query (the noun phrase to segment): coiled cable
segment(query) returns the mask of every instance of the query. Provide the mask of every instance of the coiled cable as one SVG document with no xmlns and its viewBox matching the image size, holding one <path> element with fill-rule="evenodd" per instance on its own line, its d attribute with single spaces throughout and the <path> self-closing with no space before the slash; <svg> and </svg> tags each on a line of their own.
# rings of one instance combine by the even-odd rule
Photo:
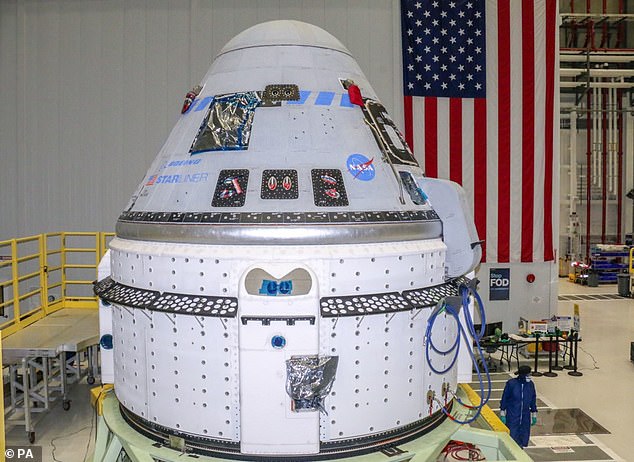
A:
<svg viewBox="0 0 634 462">
<path fill-rule="evenodd" d="M 484 353 L 481 348 L 480 343 L 485 331 L 486 321 L 486 316 L 483 303 L 473 284 L 459 286 L 460 297 L 452 297 L 443 299 L 432 313 L 427 323 L 425 349 L 426 361 L 432 371 L 438 375 L 442 375 L 448 372 L 454 367 L 459 356 L 460 348 L 463 339 L 469 345 L 469 337 L 474 342 L 477 355 L 477 359 L 472 348 L 467 348 L 478 377 L 481 401 L 477 406 L 472 406 L 462 402 L 458 397 L 454 397 L 462 406 L 475 411 L 474 415 L 463 421 L 451 416 L 445 405 L 440 408 L 448 417 L 460 424 L 469 424 L 477 419 L 482 409 L 487 403 L 491 394 L 491 380 Z M 445 313 L 450 315 L 457 324 L 457 333 L 454 342 L 448 347 L 444 349 L 435 344 L 431 335 L 438 316 Z M 471 296 L 474 299 L 479 311 L 481 322 L 481 329 L 477 332 L 468 308 Z M 449 365 L 443 368 L 437 368 L 432 364 L 431 351 L 441 356 L 453 355 Z M 464 316 L 466 331 L 460 320 L 460 308 L 464 308 Z M 487 388 L 485 393 L 485 380 L 483 372 L 487 383 Z M 481 370 L 480 361 L 482 365 Z"/>
</svg>

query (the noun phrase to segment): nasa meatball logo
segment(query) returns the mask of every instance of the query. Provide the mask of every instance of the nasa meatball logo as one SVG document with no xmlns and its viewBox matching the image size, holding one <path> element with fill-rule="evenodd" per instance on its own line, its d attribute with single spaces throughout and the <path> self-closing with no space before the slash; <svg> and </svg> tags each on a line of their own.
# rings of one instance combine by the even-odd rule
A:
<svg viewBox="0 0 634 462">
<path fill-rule="evenodd" d="M 356 153 L 349 156 L 347 160 L 347 168 L 350 174 L 356 179 L 363 181 L 370 181 L 374 179 L 376 174 L 375 168 L 373 164 L 374 159 L 369 159 L 364 155 Z"/>
</svg>

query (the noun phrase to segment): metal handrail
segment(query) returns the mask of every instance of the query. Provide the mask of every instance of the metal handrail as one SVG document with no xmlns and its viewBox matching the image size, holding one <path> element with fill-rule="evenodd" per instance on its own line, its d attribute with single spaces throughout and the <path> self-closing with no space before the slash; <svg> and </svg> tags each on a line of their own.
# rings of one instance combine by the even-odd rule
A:
<svg viewBox="0 0 634 462">
<path fill-rule="evenodd" d="M 0 280 L 0 290 L 3 296 L 0 300 L 0 311 L 8 310 L 10 319 L 0 324 L 1 336 L 6 337 L 24 328 L 38 320 L 60 309 L 69 307 L 94 309 L 98 308 L 97 297 L 73 295 L 68 289 L 74 286 L 84 286 L 92 284 L 96 278 L 99 262 L 107 250 L 108 241 L 113 237 L 115 233 L 95 232 L 54 232 L 0 241 L 0 251 L 4 249 L 4 260 L 0 261 L 0 268 L 7 268 L 11 275 Z M 79 254 L 94 254 L 94 263 L 72 263 L 70 255 Z M 56 300 L 49 300 L 49 295 L 53 290 L 61 296 Z M 30 287 L 26 291 L 24 285 L 39 279 L 36 287 Z M 88 247 L 86 238 L 94 237 L 94 245 Z M 23 312 L 29 303 L 37 303 L 34 307 Z M 67 270 L 75 270 L 71 278 L 67 276 Z M 37 243 L 39 249 L 34 253 L 33 243 Z M 34 262 L 24 266 L 25 262 Z M 4 297 L 8 292 L 11 297 Z M 39 268 L 34 270 L 36 263 Z M 79 238 L 80 242 L 74 242 Z"/>
<path fill-rule="evenodd" d="M 5 430 L 4 415 L 5 417 L 4 408 L 4 399 L 0 399 L 0 416 L 3 416 L 0 419 L 0 454 L 5 454 Z M 2 364 L 2 339 L 3 335 L 0 330 L 0 364 Z M 4 380 L 0 380 L 0 396 L 4 397 L 3 384 Z"/>
</svg>

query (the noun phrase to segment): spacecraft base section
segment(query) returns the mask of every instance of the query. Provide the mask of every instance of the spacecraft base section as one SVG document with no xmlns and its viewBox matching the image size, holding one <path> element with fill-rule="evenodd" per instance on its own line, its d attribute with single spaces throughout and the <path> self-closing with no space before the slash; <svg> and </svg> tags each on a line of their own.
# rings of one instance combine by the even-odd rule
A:
<svg viewBox="0 0 634 462">
<path fill-rule="evenodd" d="M 447 419 L 422 436 L 398 445 L 391 444 L 368 453 L 345 458 L 340 454 L 334 452 L 330 458 L 346 462 L 399 462 L 403 461 L 420 462 L 435 461 L 449 441 L 456 440 L 473 444 L 479 448 L 488 461 L 514 461 L 529 462 L 533 460 L 505 433 L 482 429 L 489 426 L 480 418 L 477 422 L 479 428 L 461 425 Z M 108 393 L 103 399 L 103 412 L 99 419 L 97 433 L 97 439 L 93 462 L 117 462 L 121 454 L 125 453 L 131 462 L 146 462 L 150 461 L 175 462 L 182 460 L 183 452 L 166 445 L 162 445 L 134 430 L 123 417 L 119 402 L 114 393 Z M 470 411 L 455 402 L 451 414 L 462 419 Z M 196 455 L 196 462 L 220 462 L 228 459 Z M 318 456 L 306 456 L 306 458 L 292 457 L 292 461 L 323 459 Z M 460 388 L 458 394 L 462 402 L 469 403 L 468 398 Z M 179 442 L 174 440 L 172 444 L 177 446 Z"/>
<path fill-rule="evenodd" d="M 405 428 L 439 412 L 447 390 L 454 390 L 458 375 L 449 355 L 431 355 L 435 367 L 452 369 L 442 376 L 429 371 L 423 353 L 425 325 L 438 300 L 456 290 L 453 282 L 444 282 L 444 245 L 440 239 L 350 246 L 298 246 L 273 249 L 259 246 L 209 246 L 130 241 L 117 238 L 111 243 L 112 279 L 103 281 L 102 301 L 107 300 L 113 338 L 115 389 L 122 406 L 140 419 L 206 440 L 241 444 L 242 452 L 257 455 L 319 453 L 320 444 L 362 440 Z M 292 358 L 338 358 L 335 382 L 314 407 L 294 400 L 287 391 L 286 362 Z M 442 314 L 433 341 L 447 348 L 457 336 L 457 324 Z M 284 284 L 293 289 L 291 294 L 269 295 L 270 285 L 285 291 Z M 196 302 L 196 306 L 185 306 L 185 301 Z"/>
</svg>

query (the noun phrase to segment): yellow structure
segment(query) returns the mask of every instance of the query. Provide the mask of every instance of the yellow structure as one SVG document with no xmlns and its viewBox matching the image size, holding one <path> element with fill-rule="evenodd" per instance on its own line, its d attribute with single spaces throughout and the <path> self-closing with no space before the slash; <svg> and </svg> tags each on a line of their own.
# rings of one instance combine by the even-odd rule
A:
<svg viewBox="0 0 634 462">
<path fill-rule="evenodd" d="M 2 360 L 2 340 L 53 313 L 65 308 L 98 309 L 98 299 L 92 292 L 92 283 L 96 280 L 98 264 L 106 251 L 109 240 L 114 237 L 114 233 L 94 232 L 58 232 L 0 241 L 0 314 L 7 320 L 0 324 L 0 365 Z M 4 418 L 0 418 L 0 455 L 5 453 L 5 425 Z M 0 415 L 4 417 L 4 402 L 0 399 Z M 0 396 L 4 396 L 2 380 L 0 382 Z"/>
<path fill-rule="evenodd" d="M 481 409 L 481 415 L 485 420 L 493 431 L 508 433 L 510 432 L 508 428 L 499 418 L 487 404 Z M 459 384 L 459 386 L 465 393 L 471 403 L 476 407 L 480 405 L 481 399 L 479 395 L 474 391 L 470 385 L 466 384 Z"/>
<path fill-rule="evenodd" d="M 0 241 L 0 311 L 9 319 L 0 325 L 0 329 L 5 338 L 51 313 L 63 308 L 97 308 L 97 299 L 90 290 L 83 294 L 78 293 L 77 287 L 91 286 L 97 275 L 97 267 L 107 248 L 108 241 L 113 237 L 115 233 L 91 232 L 58 232 Z"/>
<path fill-rule="evenodd" d="M 114 384 L 105 384 L 100 386 L 95 387 L 90 390 L 90 399 L 91 405 L 96 409 L 97 415 L 101 416 L 103 413 L 103 402 L 107 394 L 114 389 Z"/>
<path fill-rule="evenodd" d="M 4 399 L 0 399 L 0 411 L 2 418 L 0 418 L 0 454 L 5 454 L 5 436 L 4 413 Z M 2 333 L 0 330 L 0 364 L 2 364 Z M 3 381 L 4 380 L 0 380 L 0 396 L 4 398 Z"/>
</svg>

